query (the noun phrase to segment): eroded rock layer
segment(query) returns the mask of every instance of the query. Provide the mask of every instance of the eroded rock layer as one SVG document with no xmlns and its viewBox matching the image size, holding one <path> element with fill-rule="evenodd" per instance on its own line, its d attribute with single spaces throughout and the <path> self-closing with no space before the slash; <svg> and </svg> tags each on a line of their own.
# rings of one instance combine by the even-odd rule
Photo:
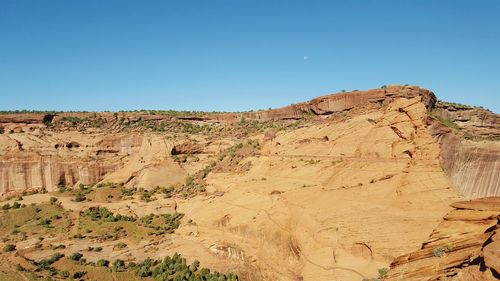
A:
<svg viewBox="0 0 500 281">
<path fill-rule="evenodd" d="M 447 127 L 431 117 L 428 121 L 428 128 L 440 145 L 441 164 L 445 172 L 449 175 L 451 180 L 460 192 L 466 198 L 477 198 L 495 196 L 500 196 L 500 142 L 495 140 L 488 140 L 488 139 L 476 141 L 466 139 L 455 131 Z"/>
<path fill-rule="evenodd" d="M 410 281 L 414 280 L 429 281 L 433 280 L 476 281 L 498 280 L 500 276 L 500 221 L 500 196 L 469 201 L 458 202 L 451 205 L 454 209 L 446 215 L 438 226 L 431 234 L 427 241 L 423 243 L 421 249 L 398 257 L 392 262 L 388 277 L 383 280 L 403 280 Z"/>
<path fill-rule="evenodd" d="M 103 180 L 105 176 L 120 169 L 124 164 L 138 158 L 130 157 L 135 151 L 139 152 L 143 140 L 151 130 L 168 134 L 181 133 L 205 135 L 208 142 L 226 137 L 244 138 L 257 133 L 254 122 L 241 126 L 229 125 L 239 123 L 244 119 L 267 123 L 268 127 L 273 128 L 273 122 L 295 121 L 322 122 L 330 120 L 341 120 L 371 111 L 380 111 L 393 101 L 400 98 L 410 99 L 417 97 L 432 116 L 427 118 L 427 126 L 437 142 L 441 145 L 441 165 L 463 196 L 470 198 L 500 195 L 500 147 L 497 139 L 500 135 L 499 115 L 486 110 L 436 101 L 436 97 L 431 91 L 414 86 L 394 86 L 371 90 L 327 95 L 305 102 L 277 109 L 242 113 L 209 113 L 189 112 L 185 113 L 165 112 L 158 114 L 153 112 L 89 113 L 44 113 L 0 114 L 0 127 L 4 133 L 0 142 L 0 193 L 27 188 L 43 188 L 50 189 L 59 184 L 94 183 Z M 182 140 L 174 144 L 169 140 L 170 145 L 175 145 L 162 156 L 172 154 L 198 154 L 207 151 L 202 145 Z M 84 133 L 76 133 L 84 139 L 82 144 L 65 133 L 76 130 Z M 137 178 L 143 178 L 136 169 L 129 177 L 133 179 L 132 183 L 142 183 Z M 391 126 L 392 131 L 401 137 L 408 138 L 395 126 Z M 120 134 L 133 135 L 126 142 Z M 446 124 L 457 128 L 447 128 Z M 254 130 L 250 134 L 244 130 Z M 477 140 L 470 136 L 482 138 Z"/>
<path fill-rule="evenodd" d="M 498 142 L 485 137 L 467 139 L 463 131 L 431 114 L 437 100 L 431 91 L 412 86 L 391 86 L 387 88 L 325 96 L 306 102 L 274 110 L 240 113 L 193 113 L 165 112 L 74 113 L 0 115 L 0 194 L 15 194 L 31 189 L 53 190 L 59 185 L 91 184 L 99 182 L 123 183 L 125 187 L 163 187 L 174 192 L 153 202 L 144 202 L 136 198 L 106 204 L 113 211 L 134 214 L 158 211 L 167 206 L 186 215 L 191 223 L 183 223 L 171 238 L 155 237 L 118 252 L 98 253 L 110 259 L 130 259 L 161 258 L 165 251 L 176 251 L 219 270 L 235 269 L 243 273 L 244 280 L 358 280 L 376 277 L 377 269 L 393 264 L 390 279 L 427 277 L 427 273 L 435 269 L 438 273 L 429 277 L 459 275 L 481 278 L 495 277 L 497 245 L 491 232 L 496 230 L 498 210 L 493 207 L 499 201 L 476 201 L 450 206 L 462 197 L 498 195 Z M 76 210 L 89 202 L 76 202 L 70 198 L 60 198 L 65 208 Z M 71 252 L 84 250 L 70 236 L 53 238 L 72 245 Z M 443 261 L 443 268 L 426 263 L 429 252 L 446 258 L 431 261 Z M 49 194 L 38 194 L 22 200 L 49 200 Z M 473 132 L 477 122 L 469 122 L 467 132 Z M 493 117 L 486 127 L 495 129 L 497 125 Z M 39 250 L 32 250 L 33 258 L 42 256 Z M 430 241 L 421 246 L 433 230 Z M 472 258 L 465 267 L 465 256 Z"/>
</svg>

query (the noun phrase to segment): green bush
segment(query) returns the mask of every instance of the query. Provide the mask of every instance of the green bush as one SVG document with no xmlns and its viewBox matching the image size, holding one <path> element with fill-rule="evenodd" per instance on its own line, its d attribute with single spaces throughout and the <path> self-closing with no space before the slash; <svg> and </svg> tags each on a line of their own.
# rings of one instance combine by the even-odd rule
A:
<svg viewBox="0 0 500 281">
<path fill-rule="evenodd" d="M 172 257 L 168 256 L 161 260 L 157 260 L 147 259 L 138 264 L 130 263 L 128 267 L 134 270 L 137 276 L 144 277 L 152 276 L 156 281 L 185 280 L 214 280 L 235 281 L 239 280 L 237 275 L 231 273 L 227 274 L 216 272 L 212 272 L 206 268 L 199 268 L 200 264 L 197 260 L 194 261 L 188 266 L 185 258 L 176 253 Z"/>
<path fill-rule="evenodd" d="M 123 260 L 117 259 L 113 262 L 113 266 L 116 271 L 120 271 L 125 269 L 125 262 Z"/>
<path fill-rule="evenodd" d="M 121 249 L 126 248 L 127 246 L 127 244 L 123 242 L 121 242 L 117 243 L 114 247 L 114 248 Z"/>
<path fill-rule="evenodd" d="M 51 257 L 47 259 L 43 259 L 37 262 L 36 263 L 37 266 L 42 269 L 50 269 L 50 266 L 57 261 L 63 257 L 64 257 L 64 254 L 58 253 L 56 253 L 51 256 Z"/>
<path fill-rule="evenodd" d="M 16 250 L 16 245 L 12 244 L 6 244 L 3 249 L 3 252 L 11 252 Z"/>
<path fill-rule="evenodd" d="M 389 270 L 388 268 L 379 268 L 378 271 L 380 280 L 381 279 L 383 279 L 387 274 Z"/>
<path fill-rule="evenodd" d="M 80 215 L 84 217 L 88 217 L 95 221 L 100 220 L 109 221 L 107 222 L 127 221 L 133 221 L 137 220 L 134 217 L 121 215 L 119 214 L 115 216 L 110 210 L 105 207 L 92 207 L 80 213 Z"/>
<path fill-rule="evenodd" d="M 54 197 L 50 197 L 50 204 L 54 205 L 58 202 L 58 198 Z"/>
<path fill-rule="evenodd" d="M 434 257 L 443 257 L 445 255 L 446 251 L 444 248 L 438 247 L 439 248 L 434 248 L 432 252 Z"/>
<path fill-rule="evenodd" d="M 78 279 L 83 277 L 86 273 L 87 272 L 81 271 L 77 271 L 79 272 L 75 272 L 73 275 L 73 278 Z"/>
<path fill-rule="evenodd" d="M 97 266 L 102 267 L 108 267 L 109 265 L 109 261 L 104 259 L 99 259 L 96 263 Z"/>
<path fill-rule="evenodd" d="M 70 256 L 70 258 L 71 260 L 76 261 L 80 261 L 83 256 L 84 255 L 78 252 L 74 253 Z"/>
<path fill-rule="evenodd" d="M 82 202 L 86 200 L 86 196 L 82 193 L 81 194 L 80 192 L 76 194 L 75 197 L 74 201 L 77 202 Z"/>
</svg>

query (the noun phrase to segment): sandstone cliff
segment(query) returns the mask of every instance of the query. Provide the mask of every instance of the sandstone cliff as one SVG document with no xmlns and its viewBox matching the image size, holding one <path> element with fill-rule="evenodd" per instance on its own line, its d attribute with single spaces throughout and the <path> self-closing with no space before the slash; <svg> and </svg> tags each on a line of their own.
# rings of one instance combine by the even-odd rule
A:
<svg viewBox="0 0 500 281">
<path fill-rule="evenodd" d="M 470 198 L 500 195 L 499 163 L 500 149 L 497 139 L 500 135 L 499 115 L 486 110 L 438 102 L 431 91 L 414 86 L 394 86 L 371 90 L 327 95 L 305 102 L 278 109 L 239 113 L 218 113 L 155 111 L 128 112 L 74 113 L 36 113 L 0 114 L 0 127 L 4 133 L 0 138 L 0 193 L 36 188 L 52 189 L 59 184 L 93 183 L 104 180 L 110 174 L 109 180 L 118 180 L 138 184 L 150 185 L 157 176 L 147 176 L 141 171 L 145 166 L 159 176 L 161 166 L 173 167 L 171 154 L 190 154 L 190 150 L 204 154 L 206 149 L 197 144 L 183 148 L 181 144 L 186 135 L 202 136 L 205 142 L 210 143 L 216 139 L 227 143 L 261 133 L 267 128 L 275 129 L 276 124 L 284 124 L 281 128 L 302 123 L 318 123 L 345 120 L 372 111 L 383 111 L 393 100 L 419 98 L 430 114 L 426 126 L 441 147 L 441 165 L 463 196 Z M 158 158 L 141 159 L 140 153 L 157 153 Z M 153 135 L 164 134 L 163 141 L 151 140 L 151 130 Z M 410 137 L 394 126 L 394 132 L 405 138 Z M 174 174 L 187 175 L 181 168 Z M 217 153 L 218 149 L 214 147 L 209 153 Z M 179 183 L 180 176 L 174 181 Z M 160 183 L 170 182 L 165 179 Z M 443 126 L 443 122 L 451 127 Z"/>
<path fill-rule="evenodd" d="M 422 244 L 421 249 L 411 253 L 400 256 L 391 263 L 391 269 L 385 280 L 403 280 L 408 281 L 417 280 L 428 281 L 432 280 L 479 281 L 496 280 L 500 279 L 500 197 L 479 199 L 472 201 L 458 202 L 451 205 L 454 209 L 445 216 L 443 220 L 431 234 L 427 241 Z"/>
<path fill-rule="evenodd" d="M 465 138 L 462 132 L 450 128 L 433 118 L 428 118 L 428 128 L 431 133 L 439 144 L 441 149 L 440 154 L 442 167 L 449 176 L 451 180 L 465 198 L 477 198 L 493 196 L 500 196 L 500 142 L 496 140 L 485 139 L 473 140 Z M 469 127 L 468 131 L 481 130 L 474 127 Z M 500 128 L 500 123 L 497 123 L 495 129 Z"/>
<path fill-rule="evenodd" d="M 495 172 L 498 158 L 491 146 L 496 140 L 467 140 L 461 130 L 448 127 L 428 113 L 435 109 L 436 99 L 431 91 L 412 86 L 391 86 L 387 88 L 324 96 L 311 101 L 273 110 L 242 113 L 125 112 L 113 113 L 56 113 L 49 120 L 42 114 L 25 117 L 0 116 L 0 126 L 7 129 L 0 137 L 0 193 L 15 193 L 31 188 L 55 189 L 57 185 L 91 184 L 99 181 L 120 182 L 129 187 L 175 186 L 172 197 L 160 197 L 152 202 L 145 202 L 139 198 L 121 198 L 106 205 L 111 211 L 132 214 L 157 212 L 167 207 L 185 214 L 193 223 L 183 223 L 171 237 L 151 237 L 151 241 L 129 246 L 121 251 L 104 251 L 93 258 L 128 259 L 160 258 L 167 251 L 175 251 L 222 271 L 237 269 L 244 274 L 245 280 L 337 280 L 356 281 L 376 276 L 377 270 L 392 263 L 391 278 L 417 278 L 429 271 L 426 262 L 422 271 L 408 253 L 423 251 L 425 257 L 436 248 L 442 247 L 441 240 L 451 238 L 452 247 L 444 249 L 443 267 L 432 267 L 445 276 L 458 261 L 462 272 L 473 268 L 463 268 L 463 257 L 472 253 L 482 273 L 470 273 L 481 278 L 486 266 L 493 277 L 497 268 L 492 253 L 499 246 L 482 244 L 490 238 L 481 233 L 496 224 L 495 203 L 460 203 L 472 205 L 452 211 L 451 203 L 462 200 L 460 192 L 469 197 L 496 194 L 498 182 Z M 85 250 L 86 246 L 64 235 L 53 238 L 59 243 L 71 244 L 66 253 Z M 68 198 L 60 198 L 64 209 L 76 210 L 84 205 L 98 202 L 75 202 Z M 26 195 L 23 202 L 49 200 L 49 194 Z M 439 224 L 430 241 L 422 249 L 422 243 Z M 41 258 L 41 250 L 33 250 L 31 258 Z M 185 192 L 189 186 L 198 188 L 192 195 Z M 460 233 L 460 227 L 466 227 L 467 233 Z"/>
</svg>

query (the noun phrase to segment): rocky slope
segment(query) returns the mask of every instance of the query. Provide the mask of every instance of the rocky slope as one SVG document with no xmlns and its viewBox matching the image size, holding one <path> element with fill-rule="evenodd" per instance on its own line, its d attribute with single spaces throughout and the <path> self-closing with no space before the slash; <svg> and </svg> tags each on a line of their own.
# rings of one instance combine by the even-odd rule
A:
<svg viewBox="0 0 500 281">
<path fill-rule="evenodd" d="M 122 183 L 127 187 L 175 187 L 174 197 L 147 203 L 132 200 L 106 204 L 113 211 L 134 214 L 160 210 L 166 206 L 182 213 L 194 223 L 183 223 L 171 239 L 155 238 L 148 242 L 131 246 L 120 252 L 102 252 L 109 259 L 120 258 L 132 260 L 149 256 L 160 258 L 167 252 L 178 251 L 190 259 L 198 259 L 213 269 L 242 272 L 245 280 L 358 280 L 377 276 L 377 270 L 392 263 L 391 278 L 427 278 L 427 273 L 405 256 L 418 250 L 433 230 L 444 225 L 458 249 L 489 240 L 483 235 L 462 236 L 460 227 L 464 222 L 448 227 L 447 221 L 480 221 L 471 226 L 471 233 L 478 233 L 480 228 L 493 226 L 491 203 L 485 213 L 452 211 L 451 204 L 465 197 L 499 196 L 498 142 L 490 136 L 499 126 L 494 116 L 480 127 L 476 122 L 463 123 L 464 129 L 455 128 L 438 117 L 437 100 L 431 91 L 412 86 L 391 86 L 386 88 L 324 96 L 310 101 L 274 110 L 239 113 L 154 112 L 14 114 L 0 115 L 0 126 L 4 132 L 0 137 L 0 194 L 13 194 L 32 189 L 56 190 L 57 185 L 92 184 L 100 181 Z M 76 251 L 87 244 L 66 236 L 53 238 L 58 242 L 72 245 L 69 251 Z M 79 210 L 79 203 L 62 198 L 64 209 Z M 27 202 L 48 199 L 48 195 L 42 194 L 24 198 Z M 477 128 L 481 131 L 478 138 L 465 138 Z M 32 251 L 32 256 L 40 257 L 44 252 Z M 487 268 L 498 268 L 488 261 Z"/>
<path fill-rule="evenodd" d="M 445 216 L 443 220 L 431 234 L 427 241 L 423 243 L 420 249 L 414 252 L 400 256 L 391 263 L 391 269 L 385 280 L 461 280 L 465 281 L 482 280 L 500 280 L 500 198 L 495 198 L 486 198 L 469 201 L 458 202 L 451 205 L 454 209 Z"/>
<path fill-rule="evenodd" d="M 155 184 L 153 180 L 140 181 L 149 176 L 136 176 L 143 167 L 160 169 L 161 164 L 173 168 L 170 153 L 173 146 L 187 136 L 202 136 L 201 141 L 223 140 L 228 145 L 238 138 L 245 138 L 273 128 L 283 129 L 299 123 L 322 122 L 330 120 L 343 120 L 370 111 L 382 110 L 395 99 L 420 97 L 421 101 L 432 117 L 427 118 L 427 127 L 441 146 L 441 160 L 443 168 L 449 175 L 453 183 L 466 198 L 475 198 L 500 195 L 499 161 L 500 157 L 500 147 L 497 139 L 500 135 L 499 115 L 480 108 L 472 108 L 436 101 L 435 95 L 430 91 L 413 86 L 391 86 L 386 88 L 329 95 L 279 109 L 241 113 L 164 112 L 76 113 L 40 113 L 0 114 L 0 127 L 4 133 L 0 138 L 0 194 L 32 188 L 43 188 L 50 190 L 59 184 L 95 183 L 102 180 L 109 174 L 122 170 L 127 176 L 113 176 L 113 180 L 127 180 L 132 176 L 135 180 L 131 183 L 143 185 Z M 137 155 L 148 152 L 157 153 L 150 163 Z M 170 182 L 165 179 L 157 184 L 164 184 Z M 163 133 L 164 137 L 158 136 L 152 132 Z M 127 163 L 135 168 L 124 168 Z M 470 140 L 471 135 L 481 139 Z"/>
</svg>

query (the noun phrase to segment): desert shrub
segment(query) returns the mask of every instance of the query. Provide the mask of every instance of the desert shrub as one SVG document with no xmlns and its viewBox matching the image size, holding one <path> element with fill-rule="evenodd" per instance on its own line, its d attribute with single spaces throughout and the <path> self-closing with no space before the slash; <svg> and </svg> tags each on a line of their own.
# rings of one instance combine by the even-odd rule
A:
<svg viewBox="0 0 500 281">
<path fill-rule="evenodd" d="M 99 259 L 96 263 L 97 266 L 102 267 L 108 267 L 109 265 L 109 261 L 104 259 Z"/>
<path fill-rule="evenodd" d="M 122 249 L 127 247 L 127 244 L 123 242 L 120 242 L 118 243 L 113 247 L 117 249 Z"/>
<path fill-rule="evenodd" d="M 73 275 L 73 278 L 78 279 L 83 277 L 86 273 L 85 271 L 77 271 L 79 272 L 75 272 Z"/>
<path fill-rule="evenodd" d="M 16 271 L 25 271 L 25 268 L 19 264 L 16 264 Z"/>
<path fill-rule="evenodd" d="M 84 217 L 88 217 L 95 221 L 100 220 L 102 220 L 110 222 L 116 222 L 121 220 L 124 221 L 135 221 L 136 219 L 132 217 L 128 216 L 121 215 L 119 214 L 115 216 L 110 210 L 105 207 L 92 207 L 80 213 L 80 215 Z"/>
<path fill-rule="evenodd" d="M 12 244 L 6 244 L 3 249 L 3 252 L 11 252 L 16 250 L 16 245 Z"/>
<path fill-rule="evenodd" d="M 54 197 L 50 197 L 50 202 L 49 200 L 50 204 L 54 205 L 58 202 L 58 198 Z"/>
<path fill-rule="evenodd" d="M 59 193 L 64 193 L 67 189 L 65 185 L 64 184 L 60 184 L 57 186 Z"/>
<path fill-rule="evenodd" d="M 78 117 L 68 117 L 66 116 L 60 119 L 62 120 L 60 121 L 68 123 L 71 127 L 74 127 L 81 123 L 85 121 L 86 120 Z"/>
<path fill-rule="evenodd" d="M 9 203 L 5 203 L 7 204 L 2 205 L 2 210 L 9 210 L 11 207 Z"/>
<path fill-rule="evenodd" d="M 125 269 L 125 262 L 123 260 L 117 259 L 113 262 L 113 267 L 116 271 L 120 271 Z"/>
<path fill-rule="evenodd" d="M 50 225 L 52 221 L 50 219 L 44 218 L 46 219 L 42 219 L 38 224 L 45 227 L 50 227 Z"/>
<path fill-rule="evenodd" d="M 82 202 L 86 200 L 86 196 L 82 193 L 80 192 L 76 194 L 74 200 L 76 202 Z"/>
<path fill-rule="evenodd" d="M 231 273 L 227 274 L 216 272 L 212 273 L 209 269 L 205 268 L 200 269 L 200 265 L 199 261 L 193 261 L 190 266 L 187 264 L 186 259 L 176 253 L 172 256 L 168 256 L 161 260 L 157 260 L 147 259 L 138 264 L 129 263 L 129 268 L 133 268 L 137 276 L 144 277 L 152 276 L 156 281 L 179 280 L 216 280 L 235 281 L 239 280 L 237 275 Z"/>
<path fill-rule="evenodd" d="M 35 263 L 37 266 L 38 267 L 42 269 L 49 269 L 51 265 L 63 257 L 64 257 L 64 254 L 58 253 L 54 253 L 50 258 L 44 259 L 41 260 Z"/>
<path fill-rule="evenodd" d="M 151 224 L 155 216 L 153 215 L 155 214 L 150 214 L 145 216 L 144 216 L 140 218 L 140 222 L 144 224 Z"/>
<path fill-rule="evenodd" d="M 174 190 L 174 187 L 172 186 L 168 187 L 166 187 L 162 188 L 162 192 L 165 196 L 165 198 L 169 198 L 171 197 Z"/>
<path fill-rule="evenodd" d="M 150 202 L 156 200 L 156 198 L 154 196 L 155 191 L 142 190 L 140 199 L 146 202 Z"/>
<path fill-rule="evenodd" d="M 122 196 L 133 196 L 134 194 L 137 190 L 137 188 L 127 188 L 123 187 L 122 186 L 121 191 Z"/>
<path fill-rule="evenodd" d="M 444 248 L 440 247 L 436 248 L 435 247 L 432 251 L 434 257 L 443 257 L 445 255 L 446 251 Z"/>
<path fill-rule="evenodd" d="M 74 253 L 70 256 L 70 258 L 71 260 L 76 261 L 80 261 L 83 256 L 84 255 L 78 252 Z"/>
<path fill-rule="evenodd" d="M 383 279 L 387 274 L 389 270 L 388 268 L 379 268 L 378 271 L 380 280 L 381 279 Z"/>
<path fill-rule="evenodd" d="M 433 115 L 433 117 L 437 119 L 440 123 L 452 129 L 459 130 L 461 129 L 458 125 L 449 119 L 445 118 L 442 117 L 437 115 Z"/>
<path fill-rule="evenodd" d="M 166 230 L 168 231 L 172 231 L 172 232 L 180 226 L 180 220 L 183 218 L 184 214 L 180 213 L 176 213 L 172 214 L 165 214 L 161 216 L 163 216 L 165 220 Z"/>
</svg>

